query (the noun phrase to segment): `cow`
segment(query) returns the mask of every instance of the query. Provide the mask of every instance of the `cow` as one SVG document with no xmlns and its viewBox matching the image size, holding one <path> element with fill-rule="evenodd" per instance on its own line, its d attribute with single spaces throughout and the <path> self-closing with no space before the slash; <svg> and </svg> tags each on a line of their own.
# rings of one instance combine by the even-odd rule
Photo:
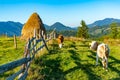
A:
<svg viewBox="0 0 120 80">
<path fill-rule="evenodd" d="M 96 58 L 96 65 L 98 65 L 98 58 L 101 58 L 102 60 L 103 69 L 104 67 L 107 71 L 108 66 L 108 59 L 110 52 L 110 50 L 107 44 L 103 43 L 99 44 L 99 43 L 95 41 L 91 41 L 93 42 L 89 45 L 91 45 L 90 48 L 92 50 L 97 51 Z"/>
<path fill-rule="evenodd" d="M 63 43 L 64 39 L 63 35 L 59 35 L 57 40 L 58 40 L 59 49 L 60 48 L 62 48 Z"/>
</svg>

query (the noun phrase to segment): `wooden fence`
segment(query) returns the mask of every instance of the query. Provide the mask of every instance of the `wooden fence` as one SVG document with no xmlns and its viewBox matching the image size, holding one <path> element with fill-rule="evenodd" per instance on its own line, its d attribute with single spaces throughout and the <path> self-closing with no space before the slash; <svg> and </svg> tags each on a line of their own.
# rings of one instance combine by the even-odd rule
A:
<svg viewBox="0 0 120 80">
<path fill-rule="evenodd" d="M 40 33 L 41 38 L 39 39 L 36 38 L 36 31 L 34 31 L 34 37 L 31 39 L 29 39 L 25 47 L 24 56 L 24 57 L 18 60 L 5 64 L 1 66 L 0 67 L 0 74 L 2 74 L 7 71 L 11 70 L 19 66 L 22 66 L 20 70 L 17 72 L 8 77 L 7 80 L 14 80 L 17 76 L 18 78 L 18 80 L 25 80 L 28 74 L 28 70 L 30 66 L 31 62 L 35 57 L 35 54 L 44 47 L 48 50 L 48 48 L 46 42 L 47 42 L 53 38 L 54 38 L 55 33 L 54 35 L 55 28 L 47 38 L 47 40 L 44 39 L 42 34 Z M 43 43 L 41 45 L 38 43 Z"/>
</svg>

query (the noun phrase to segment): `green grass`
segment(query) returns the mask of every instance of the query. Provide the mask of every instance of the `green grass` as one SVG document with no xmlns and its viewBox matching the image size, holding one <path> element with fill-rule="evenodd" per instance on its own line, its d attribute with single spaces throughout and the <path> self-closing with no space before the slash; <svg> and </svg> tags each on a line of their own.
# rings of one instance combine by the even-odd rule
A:
<svg viewBox="0 0 120 80">
<path fill-rule="evenodd" d="M 43 55 L 39 58 L 34 61 L 34 65 L 31 65 L 31 67 L 29 77 L 27 77 L 28 80 L 32 79 L 41 80 L 39 79 L 48 80 L 120 80 L 120 51 L 119 46 L 110 46 L 110 51 L 111 49 L 109 60 L 109 65 L 108 71 L 103 70 L 103 69 L 100 59 L 99 61 L 99 65 L 95 67 L 96 53 L 90 50 L 89 49 L 89 45 L 88 47 L 89 42 L 85 42 L 79 41 L 78 42 L 72 41 L 65 41 L 64 44 L 63 48 L 61 49 L 58 48 L 58 45 L 54 44 L 50 49 L 50 53 L 47 53 Z"/>
<path fill-rule="evenodd" d="M 20 58 L 23 57 L 24 48 L 25 44 L 25 42 L 21 41 L 18 39 L 17 40 L 17 44 L 18 48 L 16 50 L 14 47 L 14 42 L 13 38 L 10 38 L 0 37 L 0 65 L 5 64 L 3 63 L 7 63 Z"/>
<path fill-rule="evenodd" d="M 14 61 L 19 59 L 23 57 L 23 55 L 25 43 L 24 41 L 20 41 L 18 37 L 17 40 L 17 49 L 14 48 L 14 41 L 12 37 L 7 37 L 9 38 L 4 37 L 0 37 L 0 65 L 1 65 Z M 7 77 L 12 74 L 21 69 L 19 67 L 15 69 L 10 71 L 6 72 L 5 73 L 0 75 L 0 80 L 5 80 L 6 78 Z"/>
<path fill-rule="evenodd" d="M 120 80 L 120 50 L 119 48 L 120 46 L 110 45 L 110 53 L 109 60 L 108 71 L 103 70 L 102 65 L 100 59 L 99 61 L 99 65 L 95 67 L 96 53 L 90 50 L 88 45 L 89 43 L 89 41 L 65 41 L 63 47 L 64 48 L 59 49 L 59 48 L 55 41 L 52 41 L 56 43 L 49 45 L 49 53 L 46 51 L 44 51 L 44 54 L 39 57 L 38 57 L 32 61 L 32 63 L 30 66 L 29 72 L 28 76 L 26 80 Z M 21 47 L 16 50 L 14 50 L 14 46 L 11 44 L 4 44 L 6 45 L 2 46 L 0 46 L 3 50 L 0 50 L 0 55 L 4 55 L 5 58 L 0 58 L 2 61 L 0 61 L 1 64 L 5 63 L 9 61 L 6 60 L 7 54 L 6 56 L 5 53 L 9 54 L 9 57 L 7 58 L 15 59 L 17 56 L 18 60 L 21 56 L 20 55 L 18 59 L 18 55 L 21 53 L 17 54 L 20 50 L 21 52 L 24 50 L 20 49 L 23 47 L 24 49 L 24 44 L 21 44 L 21 42 L 19 42 Z M 5 73 L 7 74 L 2 75 L 0 79 L 3 80 L 8 76 L 9 76 L 9 73 Z M 8 43 L 10 41 L 12 42 L 13 40 L 11 39 L 9 40 L 6 40 L 6 43 Z M 2 42 L 5 40 L 0 40 L 0 45 L 4 43 Z M 14 71 L 11 71 L 10 74 L 14 73 Z M 3 47 L 5 46 L 7 48 L 4 49 Z M 10 56 L 11 53 L 14 56 Z M 43 52 L 42 50 L 41 53 Z M 1 62 L 3 61 L 3 63 Z M 14 51 L 11 51 L 12 50 Z M 2 51 L 2 54 L 1 53 Z"/>
</svg>

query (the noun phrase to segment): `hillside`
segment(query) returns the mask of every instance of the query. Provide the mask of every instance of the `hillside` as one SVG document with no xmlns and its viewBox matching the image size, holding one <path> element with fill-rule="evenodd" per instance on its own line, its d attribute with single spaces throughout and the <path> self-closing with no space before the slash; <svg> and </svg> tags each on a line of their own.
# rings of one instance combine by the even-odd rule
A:
<svg viewBox="0 0 120 80">
<path fill-rule="evenodd" d="M 22 24 L 19 22 L 7 21 L 9 22 L 0 22 L 0 35 L 5 35 L 3 34 L 7 35 L 6 34 L 9 36 L 13 36 L 14 34 L 18 36 L 20 36 L 21 32 L 21 31 L 23 24 Z"/>
<path fill-rule="evenodd" d="M 109 34 L 110 30 L 109 26 L 112 22 L 116 22 L 120 27 L 120 19 L 108 18 L 104 18 L 106 19 L 96 21 L 91 24 L 88 25 L 89 29 L 89 33 L 94 36 L 97 37 L 99 37 L 103 35 Z M 0 35 L 7 34 L 9 36 L 13 36 L 15 33 L 18 37 L 19 36 L 21 35 L 21 31 L 23 24 L 22 24 L 19 22 L 7 21 L 9 22 L 0 22 Z M 74 28 L 66 26 L 63 24 L 59 22 L 58 22 L 54 23 L 54 24 L 50 26 L 46 24 L 44 24 L 45 27 L 47 31 L 50 30 L 54 30 L 52 29 L 56 28 L 56 31 L 61 32 L 63 35 L 64 33 L 66 37 L 66 35 L 72 36 L 75 36 L 77 29 L 78 28 Z M 66 34 L 66 33 L 70 33 L 71 34 Z"/>
<path fill-rule="evenodd" d="M 90 27 L 100 26 L 99 27 L 101 26 L 108 25 L 109 25 L 114 22 L 119 23 L 120 23 L 120 19 L 108 18 L 104 18 L 106 19 L 96 21 L 91 24 L 87 25 Z"/>
<path fill-rule="evenodd" d="M 23 25 L 23 24 L 19 22 L 7 21 L 9 22 L 0 22 L 0 35 L 6 35 L 7 34 L 9 36 L 13 36 L 14 34 L 18 36 L 22 35 L 21 34 L 21 32 Z M 77 30 L 74 28 L 68 27 L 59 22 L 57 22 L 53 24 L 54 25 L 49 26 L 46 24 L 44 24 L 44 25 L 47 31 L 48 30 L 53 30 L 55 27 L 57 31 L 62 31 L 73 30 Z"/>
<path fill-rule="evenodd" d="M 49 29 L 47 30 L 53 30 L 55 27 L 57 31 L 61 31 L 70 30 L 74 30 L 76 29 L 66 26 L 63 24 L 59 22 L 57 22 L 55 23 L 47 28 Z"/>
<path fill-rule="evenodd" d="M 55 39 L 53 42 L 55 42 L 51 45 L 52 44 L 48 44 L 49 51 L 50 52 L 46 51 L 45 47 L 43 50 L 45 49 L 45 51 L 42 51 L 40 49 L 40 54 L 43 54 L 39 57 L 36 57 L 32 62 L 29 69 L 27 79 L 25 80 L 119 80 L 120 78 L 120 55 L 120 48 L 119 50 L 120 44 L 119 46 L 120 40 L 111 40 L 110 43 L 108 43 L 110 47 L 110 53 L 108 65 L 108 71 L 105 71 L 102 66 L 100 58 L 99 61 L 99 65 L 97 66 L 95 66 L 96 57 L 95 52 L 94 52 L 89 49 L 89 45 L 90 41 L 81 40 L 72 38 L 65 38 L 63 48 L 59 49 L 58 45 Z M 24 45 L 24 43 L 20 41 L 18 43 L 18 49 L 16 50 L 14 49 L 13 44 L 13 38 L 7 39 L 9 38 L 0 38 L 0 43 L 6 45 L 0 46 L 0 52 L 1 52 L 0 56 L 2 56 L 0 62 L 0 64 L 4 64 L 8 62 L 9 61 L 13 61 L 22 57 L 23 57 Z M 0 74 L 0 80 L 6 80 L 8 76 L 12 75 L 14 73 L 19 71 L 21 67 L 17 68 L 19 69 L 11 70 L 4 74 Z M 11 55 L 12 53 L 12 57 Z"/>
<path fill-rule="evenodd" d="M 100 37 L 104 35 L 106 35 L 110 33 L 110 24 L 114 22 L 116 22 L 119 28 L 120 24 L 120 19 L 108 18 L 104 18 L 106 19 L 96 21 L 91 24 L 88 25 L 89 29 L 89 33 L 95 37 Z"/>
</svg>

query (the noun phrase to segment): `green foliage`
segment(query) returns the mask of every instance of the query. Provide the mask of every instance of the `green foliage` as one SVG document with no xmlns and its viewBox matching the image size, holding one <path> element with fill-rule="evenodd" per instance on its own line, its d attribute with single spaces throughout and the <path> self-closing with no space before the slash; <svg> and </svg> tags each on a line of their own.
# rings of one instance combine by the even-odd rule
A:
<svg viewBox="0 0 120 80">
<path fill-rule="evenodd" d="M 56 31 L 57 34 L 62 34 L 64 36 L 68 37 L 72 36 L 76 36 L 76 30 L 63 30 L 61 31 Z M 52 30 L 47 30 L 48 35 L 50 33 L 51 33 Z"/>
<path fill-rule="evenodd" d="M 111 25 L 110 23 L 111 33 L 111 37 L 115 39 L 116 37 L 117 39 L 117 34 L 119 34 L 118 29 L 118 25 L 116 23 L 112 23 Z"/>
<path fill-rule="evenodd" d="M 72 36 L 76 36 L 75 33 L 76 35 L 76 31 L 74 30 L 67 30 L 63 31 L 59 31 L 58 33 L 63 34 L 63 35 L 68 37 Z"/>
<path fill-rule="evenodd" d="M 88 30 L 88 28 L 85 22 L 85 21 L 82 20 L 81 22 L 81 26 L 78 27 L 77 36 L 78 37 L 85 38 L 85 39 L 89 37 Z"/>
</svg>

